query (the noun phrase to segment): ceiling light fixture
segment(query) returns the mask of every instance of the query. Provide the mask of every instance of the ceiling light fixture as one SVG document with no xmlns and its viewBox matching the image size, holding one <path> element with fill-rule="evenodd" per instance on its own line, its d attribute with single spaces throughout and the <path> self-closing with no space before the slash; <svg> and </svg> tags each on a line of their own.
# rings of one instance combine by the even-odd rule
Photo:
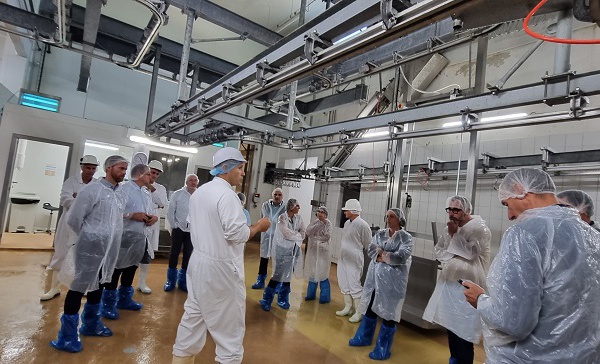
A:
<svg viewBox="0 0 600 364">
<path fill-rule="evenodd" d="M 363 138 L 369 138 L 383 136 L 389 136 L 389 131 L 379 131 L 375 132 L 368 132 L 363 135 Z"/>
<path fill-rule="evenodd" d="M 116 151 L 117 150 L 119 150 L 119 148 L 117 147 L 105 144 L 100 144 L 89 142 L 85 142 L 85 146 L 98 148 Z"/>
<path fill-rule="evenodd" d="M 164 143 L 156 141 L 143 137 L 133 135 L 129 137 L 131 141 L 148 145 L 160 147 L 179 151 L 194 154 L 198 152 L 197 148 L 179 146 L 167 143 Z"/>
<path fill-rule="evenodd" d="M 525 117 L 529 114 L 525 113 L 516 113 L 514 114 L 502 115 L 490 117 L 485 117 L 481 119 L 481 122 L 502 121 L 516 119 Z M 443 124 L 442 127 L 446 128 L 451 127 L 461 126 L 462 125 L 461 121 L 454 121 L 452 122 L 448 122 Z"/>
</svg>

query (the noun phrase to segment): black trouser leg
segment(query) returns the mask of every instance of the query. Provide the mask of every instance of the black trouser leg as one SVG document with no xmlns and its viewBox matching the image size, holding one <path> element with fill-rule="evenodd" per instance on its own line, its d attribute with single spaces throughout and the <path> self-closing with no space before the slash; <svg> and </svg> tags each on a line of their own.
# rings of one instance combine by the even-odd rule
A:
<svg viewBox="0 0 600 364">
<path fill-rule="evenodd" d="M 126 268 L 122 269 L 121 280 L 121 285 L 127 287 L 132 286 L 136 270 L 137 270 L 137 266 L 134 265 Z"/>
<path fill-rule="evenodd" d="M 102 295 L 102 293 L 104 289 L 104 285 L 100 285 L 100 289 L 93 291 L 87 293 L 87 303 L 92 304 L 96 304 L 100 303 Z"/>
<path fill-rule="evenodd" d="M 183 252 L 182 265 L 182 269 L 187 270 L 189 260 L 193 251 L 193 246 L 191 240 L 191 234 L 188 232 L 183 232 Z"/>
<path fill-rule="evenodd" d="M 457 364 L 472 364 L 474 359 L 474 347 L 472 343 L 461 338 L 449 330 L 447 329 L 449 346 L 451 357 L 455 358 Z"/>
<path fill-rule="evenodd" d="M 105 289 L 109 290 L 113 290 L 117 289 L 119 279 L 123 270 L 121 269 L 117 269 L 115 268 L 112 275 L 111 282 L 105 284 L 104 287 Z"/>
<path fill-rule="evenodd" d="M 365 314 L 365 316 L 366 316 L 372 319 L 376 319 L 378 316 L 372 311 L 372 307 L 374 300 L 375 295 L 375 291 L 373 291 L 371 297 L 369 305 Z M 392 320 L 386 320 L 382 319 L 382 324 L 388 327 L 395 327 L 397 323 L 398 322 L 396 322 Z"/>
<path fill-rule="evenodd" d="M 184 236 L 183 237 L 184 232 L 178 228 L 174 228 L 172 231 L 172 241 L 169 258 L 169 268 L 177 268 L 178 261 L 180 252 L 181 252 Z"/>
<path fill-rule="evenodd" d="M 268 288 L 269 287 L 273 289 L 275 289 L 280 282 L 273 279 L 271 279 L 268 284 Z M 288 283 L 289 285 L 289 282 Z"/>
<path fill-rule="evenodd" d="M 66 296 L 64 304 L 64 315 L 74 315 L 78 313 L 80 309 L 81 305 L 81 301 L 84 293 L 75 291 L 69 290 Z"/>
<path fill-rule="evenodd" d="M 269 263 L 269 258 L 262 258 L 262 256 L 260 259 L 258 275 L 266 275 L 267 273 L 268 261 Z"/>
</svg>

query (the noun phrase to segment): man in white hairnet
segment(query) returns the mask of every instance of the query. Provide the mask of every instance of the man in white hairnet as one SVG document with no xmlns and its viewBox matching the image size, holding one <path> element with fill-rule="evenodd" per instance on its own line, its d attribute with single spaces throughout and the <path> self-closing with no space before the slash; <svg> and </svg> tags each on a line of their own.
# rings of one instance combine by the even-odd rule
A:
<svg viewBox="0 0 600 364">
<path fill-rule="evenodd" d="M 500 201 L 508 208 L 508 218 L 517 222 L 506 231 L 502 239 L 500 249 L 491 266 L 487 280 L 487 293 L 478 285 L 468 281 L 464 282 L 466 299 L 476 308 L 482 319 L 486 354 L 486 364 L 523 363 L 570 363 L 585 364 L 600 363 L 600 285 L 598 273 L 600 269 L 600 234 L 582 221 L 575 210 L 558 204 L 555 194 L 555 184 L 546 172 L 530 168 L 521 168 L 506 175 L 499 187 L 498 193 Z"/>
<path fill-rule="evenodd" d="M 341 246 L 340 257 L 338 261 L 337 273 L 339 286 L 344 297 L 345 306 L 341 311 L 337 311 L 335 315 L 342 316 L 352 315 L 348 321 L 355 323 L 361 321 L 362 315 L 358 309 L 361 300 L 362 292 L 361 276 L 363 271 L 364 263 L 364 256 L 363 251 L 368 249 L 372 238 L 371 230 L 369 224 L 360 217 L 360 213 L 362 209 L 359 201 L 355 199 L 349 199 L 342 209 L 345 215 L 348 220 L 344 224 L 341 242 Z"/>
<path fill-rule="evenodd" d="M 60 319 L 61 327 L 57 339 L 49 344 L 60 351 L 77 352 L 82 351 L 82 345 L 78 334 L 79 312 L 83 295 L 87 291 L 87 300 L 82 315 L 82 324 L 79 333 L 88 336 L 112 336 L 112 331 L 101 323 L 100 316 L 100 302 L 104 288 L 111 280 L 118 256 L 123 226 L 123 214 L 126 198 L 118 184 L 124 179 L 129 163 L 123 157 L 116 155 L 107 158 L 104 164 L 105 177 L 91 183 L 78 194 L 71 207 L 67 222 L 69 226 L 77 235 L 76 245 L 71 247 L 59 274 L 59 279 L 70 287 L 65 299 L 64 312 Z"/>
<path fill-rule="evenodd" d="M 557 194 L 558 201 L 563 204 L 567 205 L 574 208 L 578 211 L 580 216 L 582 220 L 600 232 L 600 225 L 595 223 L 592 219 L 592 217 L 594 214 L 594 204 L 592 198 L 586 192 L 579 190 L 566 190 Z"/>
<path fill-rule="evenodd" d="M 285 205 L 283 201 L 283 193 L 281 188 L 275 188 L 272 192 L 272 198 L 265 202 L 263 204 L 261 208 L 261 217 L 266 217 L 270 219 L 271 223 L 270 228 L 265 232 L 261 234 L 260 249 L 260 260 L 257 281 L 250 287 L 253 289 L 261 289 L 265 288 L 265 282 L 269 260 L 273 248 L 275 231 L 278 219 L 281 214 L 285 213 Z"/>
<path fill-rule="evenodd" d="M 161 212 L 168 204 L 167 189 L 156 181 L 163 172 L 163 166 L 161 162 L 156 160 L 151 160 L 148 165 L 150 169 L 150 177 L 149 182 L 146 186 L 150 192 L 153 210 L 153 215 L 155 215 L 160 219 Z M 158 250 L 160 227 L 160 221 L 158 221 L 148 228 L 148 236 L 146 250 L 139 265 L 138 290 L 143 293 L 150 294 L 151 290 L 146 283 L 146 279 L 148 275 L 149 267 L 152 259 L 154 259 L 154 252 Z"/>
<path fill-rule="evenodd" d="M 40 297 L 41 301 L 49 300 L 60 295 L 60 282 L 58 278 L 58 273 L 60 270 L 68 251 L 69 246 L 73 244 L 76 237 L 74 233 L 67 223 L 69 210 L 78 193 L 91 182 L 97 180 L 93 177 L 99 164 L 97 158 L 92 155 L 84 155 L 80 160 L 81 173 L 79 173 L 66 179 L 63 183 L 60 195 L 60 204 L 63 210 L 62 215 L 58 223 L 54 239 L 54 244 L 55 252 L 49 265 L 52 270 L 52 275 L 50 289 Z"/>
<path fill-rule="evenodd" d="M 243 356 L 243 340 L 245 332 L 246 292 L 244 278 L 244 247 L 249 238 L 258 232 L 265 232 L 270 224 L 269 218 L 262 218 L 254 225 L 248 226 L 237 195 L 231 187 L 241 186 L 245 175 L 244 170 L 246 161 L 238 149 L 226 147 L 219 150 L 213 157 L 213 168 L 210 173 L 216 177 L 211 181 L 202 185 L 190 198 L 189 216 L 192 243 L 194 248 L 187 270 L 188 282 L 188 296 L 184 306 L 184 313 L 178 328 L 176 340 L 173 349 L 173 363 L 194 363 L 195 355 L 199 353 L 205 344 L 208 331 L 216 344 L 216 361 L 220 363 L 241 363 Z"/>
<path fill-rule="evenodd" d="M 449 221 L 439 242 L 435 247 L 436 259 L 441 262 L 442 268 L 435 289 L 423 314 L 423 320 L 439 324 L 447 329 L 450 357 L 449 364 L 472 364 L 474 357 L 474 344 L 479 343 L 481 336 L 481 322 L 476 310 L 464 300 L 464 288 L 457 280 L 469 280 L 485 288 L 485 281 L 489 265 L 491 233 L 481 216 L 471 215 L 472 206 L 469 200 L 463 196 L 456 195 L 448 198 L 445 210 L 448 214 Z"/>
</svg>

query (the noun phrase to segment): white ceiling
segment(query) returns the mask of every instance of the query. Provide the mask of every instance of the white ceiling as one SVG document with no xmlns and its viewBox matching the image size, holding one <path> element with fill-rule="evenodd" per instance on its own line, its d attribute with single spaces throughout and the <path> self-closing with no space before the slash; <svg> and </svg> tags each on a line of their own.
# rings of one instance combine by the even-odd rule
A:
<svg viewBox="0 0 600 364">
<path fill-rule="evenodd" d="M 301 0 L 213 0 L 212 2 L 284 36 L 290 33 L 298 27 L 298 16 Z M 244 41 L 239 40 L 231 41 L 205 42 L 193 44 L 193 48 L 225 60 L 239 65 L 244 63 L 264 50 L 267 47 L 248 39 Z M 142 29 L 146 26 L 151 15 L 149 11 L 141 5 L 133 1 L 119 0 L 109 0 L 106 6 L 102 8 L 102 14 Z M 186 16 L 177 8 L 172 6 L 168 9 L 169 23 L 160 30 L 161 36 L 179 43 L 183 42 L 186 20 Z M 199 18 L 195 20 L 192 38 L 199 39 L 225 38 L 239 36 L 234 33 L 211 23 Z M 325 3 L 321 0 L 308 0 L 306 19 L 307 22 L 317 16 L 325 10 Z M 85 7 L 86 0 L 74 0 L 74 4 Z"/>
</svg>

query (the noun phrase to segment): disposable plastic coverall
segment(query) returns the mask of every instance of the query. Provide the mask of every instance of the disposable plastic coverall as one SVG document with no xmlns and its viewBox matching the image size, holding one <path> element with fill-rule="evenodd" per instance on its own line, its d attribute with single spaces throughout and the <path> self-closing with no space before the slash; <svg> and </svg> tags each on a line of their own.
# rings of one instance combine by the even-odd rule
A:
<svg viewBox="0 0 600 364">
<path fill-rule="evenodd" d="M 152 204 L 153 211 L 151 213 L 159 217 L 159 221 L 149 227 L 148 232 L 148 245 L 147 250 L 151 258 L 154 259 L 154 252 L 158 250 L 159 239 L 160 229 L 160 218 L 161 214 L 164 209 L 169 203 L 166 188 L 162 185 L 156 182 L 151 185 L 155 188 L 154 192 L 150 193 Z"/>
<path fill-rule="evenodd" d="M 331 265 L 331 262 L 329 252 L 329 245 L 331 236 L 332 226 L 331 222 L 327 218 L 324 223 L 317 218 L 306 227 L 306 234 L 308 237 L 308 245 L 304 270 L 305 276 L 308 279 L 312 282 L 319 282 L 328 279 Z"/>
<path fill-rule="evenodd" d="M 129 181 L 123 184 L 123 191 L 127 197 L 124 214 L 124 219 L 123 234 L 119 251 L 119 256 L 116 264 L 116 268 L 121 269 L 138 265 L 143 257 L 146 245 L 146 240 L 149 230 L 143 221 L 136 221 L 129 218 L 128 215 L 138 212 L 143 212 L 149 214 L 153 214 L 154 210 L 152 204 L 150 193 L 144 186 L 140 187 L 133 181 Z"/>
<path fill-rule="evenodd" d="M 281 202 L 279 205 L 275 205 L 272 199 L 263 203 L 261 210 L 261 217 L 267 217 L 271 220 L 271 224 L 268 230 L 261 234 L 260 254 L 261 258 L 271 258 L 271 251 L 273 247 L 273 241 L 278 218 L 281 214 L 285 212 L 285 203 Z"/>
<path fill-rule="evenodd" d="M 361 298 L 362 290 L 361 279 L 364 263 L 364 259 L 363 250 L 367 249 L 371 241 L 371 231 L 368 223 L 359 216 L 352 221 L 349 219 L 345 222 L 342 235 L 340 256 L 337 273 L 339 286 L 341 290 L 342 294 L 351 295 L 353 299 L 357 299 Z"/>
<path fill-rule="evenodd" d="M 274 236 L 273 251 L 274 267 L 272 279 L 281 282 L 291 282 L 293 272 L 299 278 L 303 278 L 303 256 L 301 246 L 306 234 L 306 229 L 301 215 L 296 214 L 290 219 L 287 213 L 284 213 L 279 216 Z"/>
<path fill-rule="evenodd" d="M 487 281 L 488 293 L 479 297 L 477 310 L 483 320 L 484 343 L 487 355 L 485 364 L 528 363 L 570 363 L 585 364 L 600 363 L 600 284 L 599 280 L 600 264 L 600 234 L 582 221 L 574 209 L 554 205 L 548 207 L 525 210 L 518 218 L 515 225 L 509 228 L 503 236 L 500 249 L 491 266 Z"/>
<path fill-rule="evenodd" d="M 216 345 L 216 361 L 222 363 L 241 363 L 243 355 L 242 343 L 245 331 L 246 291 L 244 280 L 244 246 L 249 238 L 250 232 L 237 195 L 228 182 L 216 176 L 212 181 L 200 186 L 190 199 L 189 217 L 191 229 L 191 237 L 194 249 L 187 270 L 187 280 L 188 296 L 184 306 L 185 311 L 178 328 L 176 341 L 172 353 L 177 356 L 193 356 L 200 352 L 205 343 L 208 330 Z"/>
<path fill-rule="evenodd" d="M 442 271 L 438 278 L 436 286 L 423 315 L 423 319 L 443 326 L 461 338 L 476 344 L 481 340 L 481 321 L 477 312 L 465 299 L 464 294 L 465 288 L 457 281 L 458 279 L 469 280 L 479 285 L 485 289 L 485 282 L 489 264 L 491 233 L 484 220 L 479 216 L 473 215 L 471 220 L 463 226 L 451 237 L 446 227 L 440 241 L 435 248 L 436 257 L 442 264 Z"/>
<path fill-rule="evenodd" d="M 75 198 L 73 194 L 79 194 L 87 184 L 83 183 L 80 172 L 77 175 L 69 177 L 63 183 L 60 195 L 60 204 L 63 208 L 61 217 L 58 222 L 54 239 L 54 244 L 55 252 L 50 263 L 50 267 L 54 270 L 59 271 L 61 268 L 70 246 L 74 244 L 77 237 L 71 228 L 67 224 L 69 210 Z M 90 183 L 97 180 L 94 177 Z"/>
<path fill-rule="evenodd" d="M 90 182 L 87 187 L 80 192 L 71 207 L 67 223 L 77 236 L 76 244 L 70 248 L 62 268 L 59 273 L 59 280 L 74 291 L 80 292 L 93 291 L 99 289 L 99 283 L 107 283 L 111 281 L 118 255 L 123 229 L 123 212 L 127 197 L 124 193 L 121 186 L 114 187 L 103 178 L 97 181 Z"/>
<path fill-rule="evenodd" d="M 359 309 L 362 314 L 366 313 L 373 292 L 376 292 L 371 310 L 384 320 L 400 321 L 407 285 L 409 272 L 412 260 L 411 256 L 413 247 L 412 236 L 404 230 L 399 230 L 390 238 L 388 229 L 382 229 L 373 237 L 368 250 L 368 254 L 371 260 L 365 281 Z M 379 248 L 384 251 L 384 262 L 376 262 Z"/>
</svg>

